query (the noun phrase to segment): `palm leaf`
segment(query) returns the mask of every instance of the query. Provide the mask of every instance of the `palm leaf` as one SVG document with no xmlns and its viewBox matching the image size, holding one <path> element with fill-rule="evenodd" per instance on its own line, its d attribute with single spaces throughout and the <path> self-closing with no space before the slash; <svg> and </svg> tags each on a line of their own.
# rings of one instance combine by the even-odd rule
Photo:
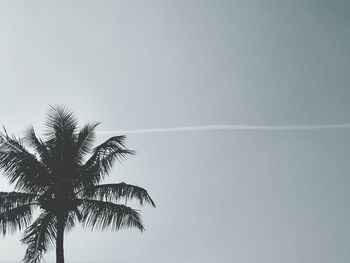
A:
<svg viewBox="0 0 350 263">
<path fill-rule="evenodd" d="M 48 149 L 50 157 L 50 169 L 52 176 L 53 184 L 57 185 L 61 185 L 62 181 L 66 181 L 65 186 L 70 185 L 72 180 L 77 177 L 77 170 L 78 164 L 76 161 L 76 145 L 77 137 L 76 133 L 77 125 L 77 121 L 75 116 L 68 108 L 61 106 L 51 107 L 47 117 L 45 136 L 46 137 L 45 144 Z"/>
<path fill-rule="evenodd" d="M 36 204 L 25 204 L 27 205 L 19 206 L 1 213 L 0 214 L 0 230 L 3 235 L 5 235 L 9 232 L 10 233 L 12 233 L 17 230 L 20 230 L 28 225 L 32 217 L 32 212 L 33 206 Z"/>
<path fill-rule="evenodd" d="M 81 208 L 82 220 L 83 226 L 92 230 L 96 229 L 96 228 L 101 230 L 105 229 L 109 229 L 114 231 L 118 230 L 122 228 L 130 228 L 134 227 L 138 228 L 141 232 L 144 231 L 144 228 L 139 212 L 129 207 L 122 205 L 109 202 L 105 202 L 96 200 L 91 200 L 87 199 L 85 200 L 81 200 L 80 210 Z"/>
<path fill-rule="evenodd" d="M 77 206 L 76 208 L 68 212 L 67 216 L 66 217 L 66 221 L 65 228 L 66 230 L 70 230 L 74 228 L 76 224 L 76 221 L 81 222 L 82 218 L 81 210 L 80 212 Z"/>
<path fill-rule="evenodd" d="M 58 139 L 63 137 L 68 134 L 68 135 L 72 135 L 75 131 L 77 126 L 77 120 L 74 114 L 68 108 L 63 106 L 58 105 L 56 106 L 50 106 L 47 115 L 47 120 L 45 124 L 46 129 L 45 133 L 46 139 L 47 137 L 48 143 Z"/>
<path fill-rule="evenodd" d="M 25 148 L 20 140 L 14 137 L 10 137 L 10 136 L 6 134 L 2 136 L 5 143 L 0 144 L 0 167 L 4 172 L 5 176 L 7 176 L 11 184 L 16 182 L 16 189 L 34 192 L 38 191 L 49 184 L 48 172 L 43 164 L 33 154 L 28 152 Z"/>
<path fill-rule="evenodd" d="M 84 166 L 81 169 L 82 177 L 80 181 L 85 187 L 98 184 L 103 177 L 109 173 L 115 161 L 118 160 L 120 161 L 124 158 L 129 154 L 134 154 L 134 151 L 126 149 L 124 142 L 125 140 L 125 136 L 116 136 L 112 137 L 94 149 L 93 154 L 86 162 Z"/>
<path fill-rule="evenodd" d="M 33 126 L 31 126 L 25 131 L 24 141 L 28 143 L 28 145 L 34 149 L 36 153 L 40 156 L 40 161 L 46 165 L 46 169 L 50 167 L 50 154 L 47 147 L 43 141 L 37 137 L 34 129 Z"/>
<path fill-rule="evenodd" d="M 77 159 L 80 163 L 82 161 L 84 154 L 88 154 L 92 151 L 93 147 L 93 143 L 95 139 L 95 135 L 94 130 L 99 124 L 100 123 L 95 123 L 91 124 L 86 124 L 80 131 L 77 137 L 76 146 Z"/>
<path fill-rule="evenodd" d="M 146 190 L 140 187 L 123 183 L 117 184 L 105 184 L 89 187 L 84 190 L 82 194 L 86 198 L 90 199 L 94 199 L 102 201 L 117 202 L 122 198 L 126 199 L 137 199 L 141 205 L 148 203 L 155 207 L 155 203 L 154 202 Z"/>
<path fill-rule="evenodd" d="M 16 207 L 17 207 L 29 204 L 34 202 L 40 197 L 36 194 L 25 193 L 17 192 L 0 192 L 0 213 L 7 211 Z"/>
<path fill-rule="evenodd" d="M 24 257 L 23 262 L 28 263 L 39 263 L 42 258 L 42 254 L 46 252 L 49 248 L 55 245 L 56 231 L 56 219 L 53 213 L 47 212 L 43 212 L 39 217 L 33 224 L 28 227 L 24 233 L 23 237 L 21 241 L 28 246 Z"/>
</svg>

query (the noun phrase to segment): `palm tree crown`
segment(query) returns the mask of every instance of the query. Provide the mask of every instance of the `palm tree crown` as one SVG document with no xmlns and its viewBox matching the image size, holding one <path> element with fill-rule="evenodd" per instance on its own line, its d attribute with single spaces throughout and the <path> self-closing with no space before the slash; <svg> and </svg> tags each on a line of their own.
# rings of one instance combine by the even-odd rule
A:
<svg viewBox="0 0 350 263">
<path fill-rule="evenodd" d="M 27 263 L 35 263 L 40 262 L 44 253 L 50 248 L 56 246 L 56 263 L 64 263 L 63 242 L 64 230 L 73 228 L 77 222 L 90 229 L 104 229 L 117 230 L 123 228 L 135 227 L 140 230 L 145 230 L 138 211 L 120 203 L 120 200 L 137 199 L 141 205 L 147 203 L 155 207 L 155 204 L 145 189 L 136 186 L 123 183 L 109 184 L 100 184 L 104 177 L 110 174 L 114 161 L 122 159 L 133 152 L 125 147 L 125 136 L 118 136 L 112 137 L 97 147 L 93 147 L 94 137 L 94 130 L 99 123 L 88 124 L 78 130 L 76 116 L 68 109 L 62 106 L 50 107 L 47 118 L 44 139 L 39 139 L 36 135 L 33 127 L 29 128 L 22 139 L 9 135 L 6 131 L 1 135 L 2 139 L 0 143 L 0 168 L 13 186 L 17 192 L 0 192 L 0 233 L 4 235 L 15 231 L 24 229 L 22 241 L 27 247 L 23 261 Z M 40 215 L 32 222 L 33 213 L 36 208 L 40 208 Z"/>
</svg>

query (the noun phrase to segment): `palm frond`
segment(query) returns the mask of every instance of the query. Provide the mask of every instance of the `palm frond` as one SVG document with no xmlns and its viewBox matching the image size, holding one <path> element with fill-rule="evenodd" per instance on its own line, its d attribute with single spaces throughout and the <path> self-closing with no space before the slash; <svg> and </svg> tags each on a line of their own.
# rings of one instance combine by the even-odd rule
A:
<svg viewBox="0 0 350 263">
<path fill-rule="evenodd" d="M 77 222 L 81 222 L 82 218 L 82 216 L 81 212 L 78 207 L 74 207 L 76 208 L 71 210 L 67 213 L 65 221 L 65 228 L 66 230 L 70 230 L 74 228 L 75 227 Z"/>
<path fill-rule="evenodd" d="M 2 169 L 9 180 L 11 184 L 16 182 L 16 189 L 28 191 L 38 191 L 49 184 L 49 180 L 48 173 L 44 165 L 37 159 L 35 155 L 27 151 L 20 140 L 14 137 L 11 137 L 7 134 L 2 134 L 2 137 L 5 143 L 0 143 L 0 169 Z"/>
<path fill-rule="evenodd" d="M 85 187 L 87 186 L 96 185 L 104 176 L 109 174 L 114 163 L 117 160 L 121 161 L 123 159 L 129 154 L 134 154 L 134 151 L 126 149 L 124 142 L 125 140 L 125 136 L 116 136 L 109 139 L 95 148 L 93 152 L 93 155 L 89 158 L 81 169 L 82 177 L 80 181 Z"/>
<path fill-rule="evenodd" d="M 47 115 L 47 120 L 45 124 L 46 128 L 45 135 L 48 141 L 51 142 L 57 138 L 61 138 L 68 134 L 68 135 L 72 135 L 75 131 L 77 126 L 77 120 L 75 116 L 71 110 L 64 106 L 59 105 L 55 106 L 50 106 Z"/>
<path fill-rule="evenodd" d="M 39 196 L 36 194 L 25 193 L 17 192 L 0 192 L 0 213 L 7 211 L 16 207 L 17 207 L 29 204 L 36 202 Z"/>
<path fill-rule="evenodd" d="M 26 227 L 29 223 L 32 217 L 32 213 L 33 207 L 36 204 L 25 204 L 27 205 L 19 206 L 1 213 L 0 214 L 0 233 L 4 234 L 5 236 L 8 232 L 11 233 L 15 232 L 16 230 L 20 230 Z"/>
<path fill-rule="evenodd" d="M 50 155 L 47 147 L 43 141 L 37 137 L 34 129 L 33 126 L 30 126 L 26 131 L 24 137 L 24 142 L 28 143 L 28 145 L 34 149 L 36 153 L 40 156 L 40 161 L 46 165 L 46 169 L 50 167 Z"/>
<path fill-rule="evenodd" d="M 65 180 L 69 183 L 72 178 L 77 177 L 74 173 L 76 172 L 78 165 L 76 161 L 75 147 L 77 138 L 76 132 L 77 126 L 77 120 L 74 114 L 68 108 L 61 106 L 54 106 L 56 107 L 51 107 L 47 117 L 45 136 L 45 145 L 47 146 L 50 156 L 50 169 L 55 184 L 59 181 Z"/>
<path fill-rule="evenodd" d="M 92 230 L 96 229 L 96 228 L 101 230 L 105 229 L 109 229 L 114 231 L 118 230 L 122 228 L 130 228 L 137 227 L 141 232 L 144 231 L 144 227 L 142 223 L 141 217 L 138 211 L 126 206 L 109 202 L 98 201 L 98 200 L 81 199 L 81 205 L 80 205 L 82 216 L 82 220 L 83 226 Z"/>
<path fill-rule="evenodd" d="M 154 202 L 146 190 L 140 187 L 128 184 L 124 183 L 112 184 L 105 184 L 89 187 L 83 190 L 82 193 L 83 197 L 90 199 L 101 200 L 99 201 L 118 202 L 122 198 L 127 199 L 125 200 L 132 199 L 137 199 L 142 206 L 145 203 L 151 204 L 154 208 L 155 206 Z"/>
<path fill-rule="evenodd" d="M 93 143 L 95 139 L 95 135 L 94 130 L 99 124 L 100 123 L 94 123 L 90 124 L 86 124 L 80 131 L 77 137 L 76 148 L 77 159 L 80 163 L 82 161 L 84 154 L 88 154 L 92 151 L 93 147 Z"/>
<path fill-rule="evenodd" d="M 56 233 L 56 219 L 53 213 L 47 212 L 43 212 L 36 221 L 25 230 L 23 237 L 21 241 L 26 245 L 27 245 L 27 249 L 24 257 L 23 262 L 28 263 L 39 263 L 42 258 L 42 254 L 46 252 L 50 248 L 55 245 Z"/>
</svg>

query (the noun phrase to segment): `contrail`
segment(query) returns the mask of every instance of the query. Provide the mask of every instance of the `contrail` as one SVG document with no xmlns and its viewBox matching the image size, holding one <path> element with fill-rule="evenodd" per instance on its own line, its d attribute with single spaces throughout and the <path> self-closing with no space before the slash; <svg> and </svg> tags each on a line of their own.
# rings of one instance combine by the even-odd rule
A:
<svg viewBox="0 0 350 263">
<path fill-rule="evenodd" d="M 252 125 L 238 124 L 220 125 L 214 124 L 210 125 L 188 126 L 165 128 L 151 128 L 141 129 L 121 130 L 117 130 L 97 131 L 97 134 L 106 135 L 115 135 L 134 134 L 157 133 L 181 132 L 192 131 L 202 131 L 225 130 L 250 131 L 292 131 L 325 130 L 346 129 L 350 129 L 350 123 L 341 123 L 337 124 L 323 124 L 301 125 Z M 2 143 L 7 144 L 17 150 L 22 151 L 21 149 L 7 141 L 0 133 L 0 144 Z"/>
<path fill-rule="evenodd" d="M 191 126 L 176 127 L 166 128 L 152 128 L 140 129 L 122 130 L 118 130 L 98 131 L 97 134 L 107 134 L 105 135 L 114 134 L 133 134 L 156 133 L 178 132 L 195 131 L 200 131 L 223 130 L 243 130 L 250 131 L 248 130 L 257 131 L 288 131 L 311 130 L 323 130 L 346 129 L 350 129 L 350 123 L 341 123 L 339 124 L 326 124 L 304 125 L 246 125 L 238 124 L 224 125 L 220 125 L 212 124 L 214 125 Z"/>
</svg>

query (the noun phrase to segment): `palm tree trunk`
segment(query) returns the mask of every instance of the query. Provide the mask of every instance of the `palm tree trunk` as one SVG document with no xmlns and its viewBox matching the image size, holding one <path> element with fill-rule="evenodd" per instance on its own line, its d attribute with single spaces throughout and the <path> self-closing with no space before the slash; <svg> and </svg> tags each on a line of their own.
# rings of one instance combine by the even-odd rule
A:
<svg viewBox="0 0 350 263">
<path fill-rule="evenodd" d="M 60 215 L 58 216 L 57 217 L 57 230 L 56 249 L 56 263 L 64 263 L 64 245 L 63 247 L 64 239 L 64 216 Z"/>
</svg>

